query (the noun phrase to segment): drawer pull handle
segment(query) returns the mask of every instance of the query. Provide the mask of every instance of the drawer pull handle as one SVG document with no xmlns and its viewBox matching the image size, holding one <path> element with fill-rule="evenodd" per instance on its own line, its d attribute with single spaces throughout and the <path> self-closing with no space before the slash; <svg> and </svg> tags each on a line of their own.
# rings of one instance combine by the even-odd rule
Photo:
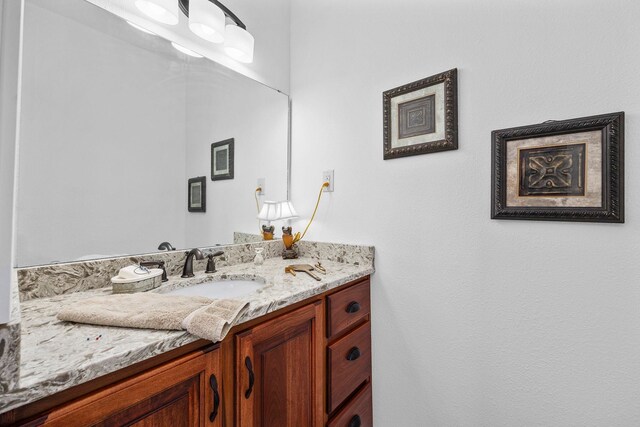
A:
<svg viewBox="0 0 640 427">
<path fill-rule="evenodd" d="M 361 307 L 359 303 L 356 301 L 351 301 L 346 308 L 346 312 L 351 314 L 355 313 L 359 311 Z"/>
<path fill-rule="evenodd" d="M 245 393 L 245 399 L 249 399 L 253 389 L 255 379 L 252 365 L 251 360 L 248 356 L 245 359 L 245 365 L 248 371 L 249 377 L 249 386 Z"/>
<path fill-rule="evenodd" d="M 219 407 L 220 401 L 220 397 L 218 389 L 218 383 L 216 377 L 212 374 L 210 377 L 210 386 L 213 392 L 213 409 L 209 417 L 210 422 L 214 422 L 218 414 Z"/>
<path fill-rule="evenodd" d="M 357 347 L 353 347 L 349 352 L 347 355 L 346 359 L 349 361 L 354 361 L 358 359 L 361 355 L 360 349 Z"/>
<path fill-rule="evenodd" d="M 348 425 L 348 427 L 360 427 L 361 425 L 361 418 L 358 416 L 360 415 L 356 415 L 352 417 Z"/>
</svg>

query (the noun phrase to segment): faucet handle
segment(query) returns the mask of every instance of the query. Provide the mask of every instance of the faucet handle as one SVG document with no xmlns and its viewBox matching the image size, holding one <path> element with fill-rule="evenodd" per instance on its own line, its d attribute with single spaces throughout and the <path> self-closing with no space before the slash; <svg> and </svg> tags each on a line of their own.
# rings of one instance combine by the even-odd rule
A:
<svg viewBox="0 0 640 427">
<path fill-rule="evenodd" d="M 138 264 L 142 267 L 153 267 L 155 266 L 163 270 L 161 281 L 164 282 L 168 281 L 168 279 L 164 261 L 147 261 L 145 262 L 141 262 Z"/>
<path fill-rule="evenodd" d="M 224 252 L 222 251 L 218 251 L 216 252 L 207 256 L 208 260 L 206 269 L 205 273 L 209 274 L 217 272 L 216 271 L 215 262 L 214 257 L 216 257 L 224 254 Z"/>
</svg>

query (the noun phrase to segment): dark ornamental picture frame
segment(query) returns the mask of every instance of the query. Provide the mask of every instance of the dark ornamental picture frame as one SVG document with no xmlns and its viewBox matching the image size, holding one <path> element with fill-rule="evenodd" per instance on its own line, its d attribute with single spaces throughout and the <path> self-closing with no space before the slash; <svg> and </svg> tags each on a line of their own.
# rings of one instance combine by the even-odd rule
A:
<svg viewBox="0 0 640 427">
<path fill-rule="evenodd" d="M 539 124 L 492 131 L 492 219 L 538 220 L 551 221 L 624 223 L 624 112 L 613 113 L 559 121 L 551 121 Z M 527 203 L 527 198 L 522 196 L 538 196 L 566 198 L 585 193 L 573 182 L 583 177 L 587 188 L 589 170 L 594 164 L 602 173 L 592 172 L 594 178 L 601 176 L 599 192 L 595 194 L 600 196 L 599 206 L 562 206 L 554 205 L 542 206 L 538 203 L 530 206 L 519 206 L 509 205 L 508 200 L 517 184 L 517 197 Z M 531 161 L 527 156 L 531 154 L 528 149 L 518 149 L 516 159 L 508 160 L 508 144 L 517 144 L 521 141 L 529 141 L 543 138 L 563 141 L 559 144 L 544 146 L 538 144 L 535 148 L 542 149 L 542 154 L 533 152 L 541 162 Z M 601 156 L 592 156 L 591 166 L 587 165 L 584 170 L 585 161 L 577 161 L 584 150 L 579 137 L 587 132 L 595 132 L 600 144 Z M 563 194 L 554 193 L 556 186 L 554 173 L 565 176 Z M 507 167 L 507 162 L 516 162 L 517 180 L 510 176 Z M 539 184 L 537 188 L 524 188 L 532 183 Z M 540 170 L 531 172 L 527 169 L 531 166 Z M 576 138 L 576 143 L 572 143 L 572 137 Z M 550 196 L 540 193 L 546 191 Z M 575 175 L 576 171 L 582 175 Z"/>
<path fill-rule="evenodd" d="M 192 178 L 188 180 L 188 212 L 206 212 L 206 176 Z"/>
<path fill-rule="evenodd" d="M 227 139 L 217 142 L 211 144 L 211 181 L 234 179 L 234 138 Z M 221 154 L 225 157 L 226 168 L 221 168 L 217 167 L 216 153 L 219 149 L 226 147 L 228 148 Z M 223 154 L 226 153 L 226 156 Z"/>
<path fill-rule="evenodd" d="M 457 106 L 458 102 L 457 85 L 457 67 L 450 70 L 383 92 L 383 156 L 384 160 L 416 155 L 458 149 L 458 117 Z M 397 112 L 400 108 L 393 103 L 392 99 L 441 84 L 445 85 L 441 100 L 436 97 L 432 100 L 425 96 L 423 105 L 414 107 L 421 109 L 419 118 L 422 118 L 426 111 L 433 111 L 433 125 L 424 121 L 419 122 L 414 128 L 422 128 L 422 133 L 408 130 L 402 131 L 400 122 L 406 123 L 405 117 Z M 398 131 L 395 136 L 398 140 L 401 136 L 412 137 L 419 135 L 428 135 L 442 127 L 443 137 L 436 140 L 431 140 L 427 142 L 419 142 L 401 146 L 393 146 L 394 134 L 393 130 L 395 126 L 392 121 L 396 116 Z M 435 111 L 440 104 L 444 112 L 443 120 L 436 120 Z"/>
</svg>

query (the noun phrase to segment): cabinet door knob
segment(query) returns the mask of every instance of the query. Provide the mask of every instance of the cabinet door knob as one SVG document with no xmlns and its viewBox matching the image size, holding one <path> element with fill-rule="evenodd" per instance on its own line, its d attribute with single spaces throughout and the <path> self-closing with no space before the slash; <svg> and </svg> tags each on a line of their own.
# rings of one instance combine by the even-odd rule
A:
<svg viewBox="0 0 640 427">
<path fill-rule="evenodd" d="M 253 389 L 255 379 L 251 360 L 248 356 L 245 359 L 245 365 L 247 369 L 249 377 L 249 384 L 248 388 L 245 392 L 245 399 L 249 399 Z"/>
<path fill-rule="evenodd" d="M 361 425 L 361 418 L 358 416 L 360 415 L 356 415 L 352 417 L 348 425 L 348 427 L 360 427 Z"/>
<path fill-rule="evenodd" d="M 209 417 L 210 422 L 213 422 L 216 418 L 218 414 L 219 407 L 220 401 L 220 397 L 218 389 L 218 383 L 216 377 L 212 374 L 209 381 L 211 388 L 213 392 L 213 409 Z"/>
<path fill-rule="evenodd" d="M 350 361 L 354 361 L 358 359 L 361 355 L 360 349 L 357 347 L 353 347 L 348 353 L 346 359 Z"/>
<path fill-rule="evenodd" d="M 346 312 L 351 314 L 355 313 L 359 311 L 361 307 L 359 303 L 357 301 L 353 301 L 349 303 L 346 308 Z"/>
</svg>

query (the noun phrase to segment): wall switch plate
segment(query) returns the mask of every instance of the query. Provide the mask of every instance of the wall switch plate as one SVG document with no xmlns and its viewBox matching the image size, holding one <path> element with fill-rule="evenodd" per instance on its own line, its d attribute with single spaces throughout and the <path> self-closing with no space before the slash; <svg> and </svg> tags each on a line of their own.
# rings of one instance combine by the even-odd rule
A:
<svg viewBox="0 0 640 427">
<path fill-rule="evenodd" d="M 257 193 L 259 195 L 264 195 L 265 193 L 265 178 L 258 178 L 257 181 L 257 187 L 260 187 L 261 189 L 262 190 Z"/>
<path fill-rule="evenodd" d="M 325 182 L 329 182 L 329 186 L 324 188 L 325 193 L 326 192 L 333 192 L 334 190 L 334 170 L 328 170 L 323 172 L 322 177 L 323 183 Z"/>
</svg>

